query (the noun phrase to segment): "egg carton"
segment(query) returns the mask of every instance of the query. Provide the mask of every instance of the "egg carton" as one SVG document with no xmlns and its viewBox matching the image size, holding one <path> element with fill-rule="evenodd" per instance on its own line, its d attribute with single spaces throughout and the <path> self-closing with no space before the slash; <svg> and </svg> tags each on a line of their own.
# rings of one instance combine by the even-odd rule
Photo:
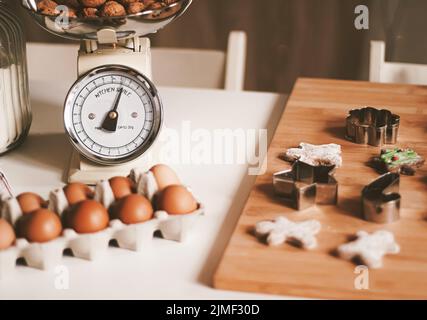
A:
<svg viewBox="0 0 427 320">
<path fill-rule="evenodd" d="M 194 225 L 200 216 L 204 214 L 204 207 L 200 205 L 199 209 L 192 213 L 178 216 L 168 214 L 164 211 L 157 211 L 154 218 L 143 223 L 128 225 L 123 224 L 120 220 L 111 220 L 108 228 L 99 232 L 90 234 L 77 234 L 73 229 L 65 229 L 62 236 L 56 239 L 46 243 L 30 243 L 25 239 L 17 239 L 15 246 L 0 252 L 0 279 L 5 277 L 11 273 L 15 268 L 17 259 L 23 258 L 28 266 L 34 268 L 44 270 L 48 270 L 60 264 L 65 249 L 70 249 L 74 257 L 92 261 L 104 255 L 108 249 L 111 240 L 116 240 L 119 248 L 135 251 L 140 251 L 150 246 L 153 240 L 155 232 L 159 231 L 164 239 L 180 242 L 186 241 Z"/>
<path fill-rule="evenodd" d="M 71 229 L 64 229 L 61 237 L 45 243 L 30 243 L 25 239 L 17 239 L 14 247 L 0 251 L 0 279 L 7 277 L 14 271 L 18 259 L 23 258 L 29 267 L 47 271 L 60 264 L 65 250 L 70 249 L 74 257 L 92 261 L 104 255 L 108 250 L 111 241 L 115 240 L 120 248 L 138 252 L 150 246 L 156 232 L 160 232 L 163 239 L 179 242 L 184 242 L 189 236 L 194 225 L 200 216 L 204 215 L 204 207 L 199 201 L 197 210 L 191 213 L 182 215 L 171 215 L 164 211 L 155 211 L 153 219 L 137 224 L 127 225 L 116 219 L 110 221 L 109 227 L 99 232 L 88 234 L 79 234 Z M 157 190 L 157 186 L 151 173 L 132 171 L 130 176 L 138 185 L 138 193 L 145 196 L 152 202 Z M 14 225 L 22 214 L 16 198 L 3 199 L 4 204 L 0 215 Z M 51 192 L 49 196 L 49 209 L 61 216 L 69 206 L 62 188 Z M 108 181 L 100 181 L 95 188 L 95 199 L 108 208 L 115 201 L 114 196 Z"/>
</svg>

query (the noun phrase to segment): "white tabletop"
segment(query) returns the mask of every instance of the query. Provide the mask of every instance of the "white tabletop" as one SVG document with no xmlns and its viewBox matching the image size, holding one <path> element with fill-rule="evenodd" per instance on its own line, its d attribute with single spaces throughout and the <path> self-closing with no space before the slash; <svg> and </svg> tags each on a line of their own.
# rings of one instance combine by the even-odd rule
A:
<svg viewBox="0 0 427 320">
<path fill-rule="evenodd" d="M 54 271 L 41 271 L 18 265 L 13 276 L 0 281 L 0 299 L 14 298 L 33 299 L 90 299 L 244 299 L 275 298 L 267 295 L 221 291 L 213 289 L 211 285 L 213 275 L 243 207 L 255 177 L 248 175 L 248 164 L 200 165 L 181 163 L 173 166 L 186 184 L 191 186 L 206 208 L 206 214 L 198 223 L 189 241 L 178 243 L 156 238 L 151 248 L 139 253 L 110 247 L 106 256 L 100 260 L 92 262 L 64 256 L 63 263 L 69 270 L 69 290 L 59 290 L 55 288 L 56 275 Z M 62 105 L 65 95 L 73 80 L 69 74 L 61 76 L 47 67 L 42 74 L 36 74 L 33 67 L 30 74 L 31 96 L 34 120 L 30 136 L 20 148 L 0 158 L 0 167 L 5 171 L 16 193 L 27 191 L 39 192 L 45 198 L 50 190 L 63 185 L 63 176 L 71 149 L 64 134 L 62 124 Z M 285 104 L 285 96 L 267 93 L 243 92 L 227 92 L 219 90 L 203 90 L 168 88 L 160 88 L 166 115 L 166 126 L 178 130 L 181 135 L 183 122 L 190 121 L 192 129 L 204 128 L 213 133 L 215 129 L 268 129 L 270 139 Z M 47 65 L 69 64 L 72 69 L 76 64 L 61 57 L 49 56 L 46 49 L 46 55 L 40 58 L 40 63 Z"/>
</svg>

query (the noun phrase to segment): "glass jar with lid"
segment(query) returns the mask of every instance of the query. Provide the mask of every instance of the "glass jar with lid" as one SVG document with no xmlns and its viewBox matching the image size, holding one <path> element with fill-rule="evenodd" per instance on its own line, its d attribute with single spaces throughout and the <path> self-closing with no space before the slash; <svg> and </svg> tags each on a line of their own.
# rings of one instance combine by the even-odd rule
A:
<svg viewBox="0 0 427 320">
<path fill-rule="evenodd" d="M 18 19 L 9 8 L 7 0 L 0 0 L 0 155 L 19 145 L 24 140 L 28 133 L 30 128 L 32 118 L 28 90 L 28 81 L 26 59 L 26 49 L 23 31 Z"/>
</svg>

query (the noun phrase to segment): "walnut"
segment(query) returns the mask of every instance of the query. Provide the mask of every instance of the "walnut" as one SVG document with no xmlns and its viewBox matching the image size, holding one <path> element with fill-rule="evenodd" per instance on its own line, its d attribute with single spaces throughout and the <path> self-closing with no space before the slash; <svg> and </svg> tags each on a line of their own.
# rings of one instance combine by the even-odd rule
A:
<svg viewBox="0 0 427 320">
<path fill-rule="evenodd" d="M 58 15 L 60 12 L 56 9 L 58 5 L 57 3 L 51 0 L 43 0 L 37 3 L 37 7 L 39 11 L 40 12 L 45 15 L 54 16 Z"/>
<path fill-rule="evenodd" d="M 156 4 L 156 0 L 142 0 L 143 4 L 148 7 L 154 4 L 155 2 Z"/>
<path fill-rule="evenodd" d="M 76 9 L 72 7 L 67 5 L 67 11 L 57 10 L 59 4 L 57 2 L 50 0 L 43 0 L 39 2 L 38 1 L 37 5 L 40 12 L 47 15 L 54 16 L 60 15 L 62 16 L 66 16 L 70 18 L 77 18 L 77 11 Z"/>
<path fill-rule="evenodd" d="M 69 8 L 68 12 L 62 14 L 66 14 L 70 17 L 95 18 L 100 16 L 107 17 L 120 17 L 125 16 L 128 14 L 136 14 L 148 9 L 149 10 L 160 10 L 170 5 L 179 1 L 180 0 L 101 0 L 36 0 L 38 12 L 49 15 L 58 15 L 62 13 L 56 9 L 58 5 L 64 5 Z"/>
<path fill-rule="evenodd" d="M 136 14 L 142 12 L 146 7 L 143 3 L 139 2 L 133 2 L 135 3 L 130 3 L 127 9 L 127 13 L 130 14 Z"/>
<path fill-rule="evenodd" d="M 91 18 L 99 16 L 98 15 L 98 9 L 96 8 L 83 8 L 83 10 L 81 12 L 82 16 L 86 18 L 87 17 L 91 17 Z"/>
<path fill-rule="evenodd" d="M 124 16 L 126 15 L 126 11 L 124 6 L 119 3 L 115 1 L 107 1 L 101 11 L 101 15 L 107 17 L 111 17 Z"/>
<path fill-rule="evenodd" d="M 137 3 L 140 1 L 138 0 L 119 0 L 119 1 L 122 5 L 127 6 L 133 3 Z"/>
<path fill-rule="evenodd" d="M 60 12 L 57 9 L 53 8 L 46 8 L 40 11 L 42 14 L 51 16 L 55 16 L 59 15 Z"/>
<path fill-rule="evenodd" d="M 41 1 L 37 3 L 37 6 L 38 10 L 42 11 L 48 9 L 57 9 L 55 8 L 59 5 L 54 1 L 50 0 L 41 0 Z"/>
<path fill-rule="evenodd" d="M 106 2 L 106 0 L 80 0 L 80 2 L 84 7 L 97 8 L 105 4 Z"/>
</svg>

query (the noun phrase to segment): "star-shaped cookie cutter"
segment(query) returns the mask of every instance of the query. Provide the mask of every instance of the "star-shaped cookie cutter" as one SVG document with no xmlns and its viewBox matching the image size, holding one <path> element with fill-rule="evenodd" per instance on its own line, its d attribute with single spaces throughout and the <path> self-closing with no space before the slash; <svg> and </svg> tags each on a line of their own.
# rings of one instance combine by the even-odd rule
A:
<svg viewBox="0 0 427 320">
<path fill-rule="evenodd" d="M 388 173 L 381 176 L 370 184 L 365 187 L 362 191 L 362 206 L 364 219 L 371 222 L 382 223 L 391 223 L 400 219 L 400 207 L 401 197 L 399 193 L 400 175 L 397 173 Z"/>
<path fill-rule="evenodd" d="M 333 176 L 335 169 L 335 165 L 327 166 L 313 166 L 297 160 L 293 165 L 291 169 L 275 173 L 273 176 L 273 184 L 277 194 L 293 202 L 293 206 L 298 210 L 303 210 L 316 204 L 324 205 L 335 204 L 337 203 L 338 183 Z"/>
<path fill-rule="evenodd" d="M 370 107 L 366 107 L 364 108 L 351 110 L 346 120 L 346 138 L 358 144 L 367 144 L 373 146 L 380 146 L 384 144 L 395 144 L 397 140 L 400 123 L 400 116 L 397 115 L 388 110 L 380 110 Z"/>
</svg>

